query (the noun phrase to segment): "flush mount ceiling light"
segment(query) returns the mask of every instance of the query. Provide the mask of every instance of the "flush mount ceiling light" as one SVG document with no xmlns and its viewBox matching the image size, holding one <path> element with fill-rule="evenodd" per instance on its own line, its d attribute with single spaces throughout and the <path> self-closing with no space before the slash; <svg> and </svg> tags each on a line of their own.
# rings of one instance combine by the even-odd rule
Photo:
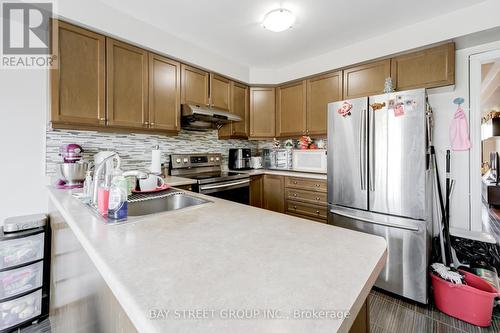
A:
<svg viewBox="0 0 500 333">
<path fill-rule="evenodd" d="M 295 17 L 293 13 L 288 10 L 283 8 L 279 8 L 269 12 L 265 16 L 262 25 L 264 28 L 274 32 L 279 32 L 284 31 L 292 27 L 295 21 Z"/>
</svg>

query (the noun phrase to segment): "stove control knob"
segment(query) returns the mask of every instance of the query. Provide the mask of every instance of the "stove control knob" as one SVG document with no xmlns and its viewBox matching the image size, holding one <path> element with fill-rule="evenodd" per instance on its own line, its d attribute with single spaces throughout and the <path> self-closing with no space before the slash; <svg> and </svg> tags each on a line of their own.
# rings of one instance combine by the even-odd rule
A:
<svg viewBox="0 0 500 333">
<path fill-rule="evenodd" d="M 181 163 L 181 159 L 179 158 L 177 158 L 176 161 L 176 163 Z"/>
<path fill-rule="evenodd" d="M 189 162 L 188 161 L 188 158 L 184 158 L 183 161 L 185 163 Z"/>
<path fill-rule="evenodd" d="M 221 159 L 218 157 L 216 157 L 215 160 L 218 161 Z"/>
<path fill-rule="evenodd" d="M 210 161 L 213 162 L 214 161 L 214 157 L 210 157 Z"/>
</svg>

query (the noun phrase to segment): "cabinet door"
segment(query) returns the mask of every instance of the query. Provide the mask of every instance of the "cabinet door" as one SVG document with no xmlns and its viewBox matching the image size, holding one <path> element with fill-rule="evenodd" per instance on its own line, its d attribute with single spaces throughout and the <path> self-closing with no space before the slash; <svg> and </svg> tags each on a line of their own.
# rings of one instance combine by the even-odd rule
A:
<svg viewBox="0 0 500 333">
<path fill-rule="evenodd" d="M 250 179 L 250 205 L 255 207 L 262 208 L 263 206 L 263 176 L 252 176 Z"/>
<path fill-rule="evenodd" d="M 349 99 L 379 94 L 383 93 L 385 80 L 391 73 L 390 59 L 385 59 L 387 60 L 378 61 L 362 65 L 349 68 L 343 71 L 343 83 L 344 87 L 343 92 L 343 99 Z"/>
<path fill-rule="evenodd" d="M 327 118 L 328 104 L 337 101 L 342 100 L 342 72 L 339 71 L 312 78 L 307 80 L 307 134 L 312 135 L 327 135 Z"/>
<path fill-rule="evenodd" d="M 231 101 L 231 82 L 230 80 L 212 73 L 210 75 L 210 101 L 211 107 L 227 111 L 230 111 L 231 107 L 230 103 Z"/>
<path fill-rule="evenodd" d="M 180 89 L 180 63 L 158 55 L 150 53 L 149 56 L 149 116 L 150 128 L 155 129 L 169 131 L 179 131 Z"/>
<path fill-rule="evenodd" d="M 139 128 L 148 128 L 148 52 L 142 49 L 108 38 L 107 39 L 107 99 L 108 125 L 112 127 Z"/>
<path fill-rule="evenodd" d="M 264 175 L 263 188 L 263 208 L 277 212 L 284 213 L 285 211 L 285 204 L 284 181 L 284 177 L 275 175 Z"/>
<path fill-rule="evenodd" d="M 248 133 L 249 103 L 249 90 L 247 86 L 236 82 L 232 82 L 232 107 L 231 109 L 233 113 L 241 117 L 243 121 L 232 123 L 231 135 L 235 137 L 245 138 L 248 137 Z"/>
<path fill-rule="evenodd" d="M 182 84 L 181 89 L 181 103 L 186 104 L 204 105 L 209 106 L 209 73 L 193 67 L 182 64 L 181 67 L 181 80 Z"/>
<path fill-rule="evenodd" d="M 105 126 L 105 37 L 87 30 L 60 21 L 53 26 L 57 29 L 58 57 L 58 67 L 51 71 L 51 120 L 55 126 L 59 123 L 94 126 Z"/>
<path fill-rule="evenodd" d="M 277 88 L 277 110 L 276 115 L 277 127 L 276 131 L 278 136 L 283 137 L 306 135 L 306 80 L 283 86 Z"/>
<path fill-rule="evenodd" d="M 428 49 L 399 56 L 392 58 L 391 67 L 391 72 L 393 76 L 395 87 L 399 90 L 405 90 L 417 88 L 432 88 L 454 84 L 455 60 L 455 50 L 454 43 L 449 43 Z"/>
<path fill-rule="evenodd" d="M 267 87 L 250 87 L 250 137 L 255 139 L 260 138 L 273 138 L 275 135 L 275 89 Z"/>
</svg>

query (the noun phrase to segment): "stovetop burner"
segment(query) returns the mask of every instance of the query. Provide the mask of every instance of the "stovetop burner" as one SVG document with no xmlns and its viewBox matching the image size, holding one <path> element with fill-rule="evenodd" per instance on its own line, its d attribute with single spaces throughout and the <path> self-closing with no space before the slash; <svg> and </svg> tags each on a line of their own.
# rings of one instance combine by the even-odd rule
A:
<svg viewBox="0 0 500 333">
<path fill-rule="evenodd" d="M 183 177 L 197 180 L 198 184 L 204 184 L 222 182 L 233 180 L 249 178 L 249 174 L 230 171 L 222 171 L 221 165 L 222 159 L 221 154 L 209 153 L 207 154 L 175 154 L 170 156 L 170 163 L 169 172 L 171 175 Z"/>
</svg>

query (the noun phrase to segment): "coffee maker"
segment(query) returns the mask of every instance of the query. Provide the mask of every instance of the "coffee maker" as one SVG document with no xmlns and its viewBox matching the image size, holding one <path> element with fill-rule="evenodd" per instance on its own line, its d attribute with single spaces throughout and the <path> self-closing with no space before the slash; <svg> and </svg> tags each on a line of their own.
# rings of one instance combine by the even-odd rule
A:
<svg viewBox="0 0 500 333">
<path fill-rule="evenodd" d="M 240 148 L 232 149 L 234 148 L 230 149 L 229 150 L 229 169 L 234 170 L 243 170 L 250 169 L 251 167 L 251 149 L 245 148 Z"/>
</svg>

